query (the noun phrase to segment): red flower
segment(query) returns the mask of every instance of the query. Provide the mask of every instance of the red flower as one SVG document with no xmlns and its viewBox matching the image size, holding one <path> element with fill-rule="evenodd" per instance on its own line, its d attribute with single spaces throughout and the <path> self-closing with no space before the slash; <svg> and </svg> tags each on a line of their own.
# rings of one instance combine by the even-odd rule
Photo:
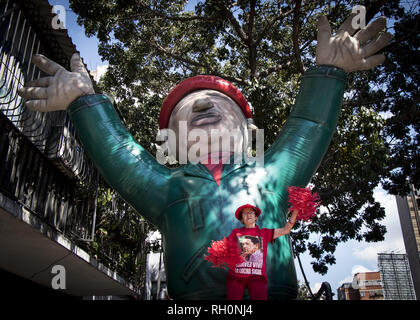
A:
<svg viewBox="0 0 420 320">
<path fill-rule="evenodd" d="M 240 253 L 240 249 L 236 240 L 236 239 L 223 238 L 223 240 L 216 241 L 212 241 L 211 245 L 208 249 L 208 255 L 204 256 L 204 259 L 212 263 L 214 268 L 215 267 L 223 268 L 227 267 L 232 270 L 239 264 L 245 261 L 243 257 L 241 257 Z"/>
<path fill-rule="evenodd" d="M 313 218 L 316 214 L 317 208 L 321 203 L 319 195 L 316 193 L 312 193 L 310 188 L 303 188 L 293 186 L 289 187 L 288 186 L 289 198 L 288 200 L 291 205 L 289 209 L 290 213 L 295 210 L 298 210 L 297 220 L 307 221 Z"/>
</svg>

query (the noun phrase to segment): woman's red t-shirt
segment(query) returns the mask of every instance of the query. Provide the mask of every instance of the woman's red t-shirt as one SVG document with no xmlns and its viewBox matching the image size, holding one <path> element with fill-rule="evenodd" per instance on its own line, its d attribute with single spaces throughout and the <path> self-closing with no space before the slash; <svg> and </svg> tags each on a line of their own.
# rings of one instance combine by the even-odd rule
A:
<svg viewBox="0 0 420 320">
<path fill-rule="evenodd" d="M 243 278 L 257 276 L 261 276 L 267 279 L 266 272 L 266 259 L 268 242 L 269 243 L 273 241 L 274 229 L 265 229 L 267 228 L 260 229 L 257 225 L 253 228 L 245 228 L 245 227 L 234 229 L 228 237 L 233 240 L 236 238 L 240 247 L 242 255 L 245 259 L 245 262 L 236 265 L 234 270 L 229 270 L 228 274 L 232 276 Z"/>
</svg>

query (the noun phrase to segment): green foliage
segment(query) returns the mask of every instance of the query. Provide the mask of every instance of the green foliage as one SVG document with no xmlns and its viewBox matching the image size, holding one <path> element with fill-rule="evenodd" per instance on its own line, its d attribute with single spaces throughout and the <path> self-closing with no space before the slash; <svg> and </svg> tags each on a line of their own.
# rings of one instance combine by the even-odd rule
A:
<svg viewBox="0 0 420 320">
<path fill-rule="evenodd" d="M 99 53 L 110 65 L 102 84 L 104 91 L 118 98 L 118 107 L 129 129 L 138 141 L 153 154 L 160 105 L 172 86 L 184 78 L 199 74 L 213 74 L 229 80 L 241 89 L 251 104 L 257 126 L 265 130 L 265 148 L 272 144 L 291 110 L 297 93 L 303 70 L 314 64 L 316 43 L 316 24 L 320 14 L 326 14 L 335 31 L 348 15 L 355 1 L 223 1 L 217 0 L 197 1 L 194 11 L 185 11 L 186 1 L 145 0 L 139 1 L 90 1 L 72 0 L 71 7 L 79 16 L 79 23 L 83 24 L 88 35 L 95 35 L 100 39 Z M 382 241 L 386 230 L 380 223 L 386 213 L 373 197 L 373 190 L 380 183 L 392 194 L 407 194 L 409 180 L 420 188 L 419 169 L 419 120 L 420 116 L 419 23 L 418 6 L 415 1 L 358 1 L 367 7 L 367 21 L 382 14 L 388 18 L 389 31 L 394 34 L 393 43 L 384 49 L 387 61 L 374 70 L 349 74 L 346 94 L 336 133 L 321 166 L 312 181 L 315 191 L 319 192 L 325 209 L 312 223 L 293 232 L 294 246 L 298 253 L 308 249 L 314 259 L 313 268 L 323 274 L 328 270 L 327 265 L 335 263 L 334 252 L 338 243 L 350 240 Z M 309 241 L 309 232 L 320 235 L 318 243 Z"/>
<path fill-rule="evenodd" d="M 116 263 L 115 267 L 121 269 L 130 276 L 139 277 L 144 276 L 140 273 L 145 270 L 146 256 L 153 248 L 145 239 L 149 231 L 156 229 L 146 221 L 130 206 L 124 201 L 111 189 L 107 185 L 103 185 L 98 188 L 97 211 L 95 235 L 92 245 L 92 253 L 100 259 L 111 261 Z"/>
<path fill-rule="evenodd" d="M 297 300 L 311 300 L 311 296 L 309 291 L 308 288 L 305 283 L 301 284 L 298 280 L 298 289 Z"/>
</svg>

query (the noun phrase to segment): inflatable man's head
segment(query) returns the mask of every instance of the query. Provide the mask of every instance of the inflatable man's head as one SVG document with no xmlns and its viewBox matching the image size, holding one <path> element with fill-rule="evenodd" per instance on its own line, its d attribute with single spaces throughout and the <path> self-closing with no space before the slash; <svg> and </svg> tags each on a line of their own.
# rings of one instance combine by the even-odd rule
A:
<svg viewBox="0 0 420 320">
<path fill-rule="evenodd" d="M 245 152 L 248 142 L 248 129 L 255 129 L 249 104 L 238 88 L 228 81 L 215 76 L 205 75 L 199 75 L 182 81 L 172 89 L 164 101 L 161 110 L 159 120 L 159 129 L 167 131 L 169 150 L 170 154 L 176 157 L 180 163 L 193 162 L 202 162 L 207 160 L 209 154 L 228 154 Z"/>
</svg>

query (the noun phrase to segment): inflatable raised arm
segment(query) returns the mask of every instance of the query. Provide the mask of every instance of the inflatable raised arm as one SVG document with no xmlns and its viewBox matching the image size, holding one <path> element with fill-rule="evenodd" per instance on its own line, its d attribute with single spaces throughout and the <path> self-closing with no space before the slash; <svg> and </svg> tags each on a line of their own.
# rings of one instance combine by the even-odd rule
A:
<svg viewBox="0 0 420 320">
<path fill-rule="evenodd" d="M 112 187 L 129 203 L 139 212 L 143 214 L 148 220 L 157 225 L 157 221 L 164 208 L 167 183 L 170 170 L 159 164 L 153 156 L 134 140 L 122 123 L 109 98 L 104 95 L 95 94 L 90 78 L 79 55 L 75 53 L 70 60 L 71 72 L 44 56 L 40 55 L 35 55 L 32 60 L 35 65 L 49 75 L 27 83 L 19 92 L 22 97 L 28 99 L 26 106 L 31 109 L 43 112 L 58 110 L 68 110 L 73 123 L 87 153 L 101 174 Z"/>
<path fill-rule="evenodd" d="M 283 205 L 287 205 L 287 186 L 306 186 L 317 169 L 329 145 L 337 123 L 346 83 L 347 72 L 370 69 L 382 63 L 386 57 L 382 54 L 375 54 L 387 45 L 392 35 L 387 33 L 377 36 L 386 27 L 386 19 L 381 17 L 358 32 L 351 26 L 354 14 L 349 16 L 333 37 L 329 23 L 326 17 L 322 16 L 318 23 L 316 66 L 306 71 L 303 75 L 299 93 L 296 99 L 295 105 L 275 143 L 266 152 L 264 157 L 265 167 L 271 180 L 276 182 L 276 191 L 283 200 Z"/>
</svg>

